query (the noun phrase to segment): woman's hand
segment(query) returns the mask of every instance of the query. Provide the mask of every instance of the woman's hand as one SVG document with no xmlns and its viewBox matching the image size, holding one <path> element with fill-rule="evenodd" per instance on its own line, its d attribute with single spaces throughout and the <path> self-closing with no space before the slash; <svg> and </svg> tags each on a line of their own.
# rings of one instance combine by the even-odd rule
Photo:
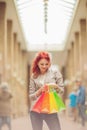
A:
<svg viewBox="0 0 87 130">
<path fill-rule="evenodd" d="M 37 97 L 40 96 L 41 93 L 48 91 L 48 87 L 45 85 L 46 86 L 42 86 L 38 91 L 37 89 L 36 95 Z"/>
<path fill-rule="evenodd" d="M 45 85 L 41 87 L 41 91 L 43 92 L 47 92 L 48 91 L 48 87 L 49 86 Z"/>
<path fill-rule="evenodd" d="M 61 95 L 64 93 L 64 87 L 59 87 L 57 84 L 53 83 L 48 83 L 47 85 L 51 86 L 49 87 L 55 89 L 57 92 L 58 93 Z"/>
<path fill-rule="evenodd" d="M 58 93 L 63 94 L 64 92 L 64 87 L 59 87 L 57 84 L 53 83 L 51 83 L 47 84 L 51 87 L 53 87 Z"/>
</svg>

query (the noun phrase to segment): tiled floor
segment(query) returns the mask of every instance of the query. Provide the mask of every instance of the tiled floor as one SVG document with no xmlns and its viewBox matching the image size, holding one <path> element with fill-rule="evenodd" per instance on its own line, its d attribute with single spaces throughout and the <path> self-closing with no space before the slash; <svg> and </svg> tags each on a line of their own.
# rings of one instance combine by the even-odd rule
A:
<svg viewBox="0 0 87 130">
<path fill-rule="evenodd" d="M 78 122 L 76 122 L 72 121 L 70 117 L 66 117 L 63 113 L 59 115 L 59 117 L 61 125 L 61 130 L 87 130 L 87 124 L 83 129 Z M 24 118 L 14 119 L 12 121 L 12 130 L 32 130 L 31 123 L 29 117 L 22 117 Z M 44 130 L 48 130 L 47 126 L 46 125 L 45 123 L 43 129 Z M 4 126 L 2 130 L 8 130 L 6 126 Z"/>
</svg>

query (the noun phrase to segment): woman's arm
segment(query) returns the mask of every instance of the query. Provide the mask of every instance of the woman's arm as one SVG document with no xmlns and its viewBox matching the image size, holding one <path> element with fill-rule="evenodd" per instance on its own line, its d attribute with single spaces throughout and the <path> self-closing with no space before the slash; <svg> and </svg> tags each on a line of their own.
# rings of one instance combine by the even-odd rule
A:
<svg viewBox="0 0 87 130">
<path fill-rule="evenodd" d="M 36 91 L 36 86 L 35 82 L 33 78 L 30 79 L 29 92 L 29 97 L 33 100 L 37 99 L 38 95 L 39 97 L 42 92 L 42 88 L 41 88 L 37 90 Z"/>
</svg>

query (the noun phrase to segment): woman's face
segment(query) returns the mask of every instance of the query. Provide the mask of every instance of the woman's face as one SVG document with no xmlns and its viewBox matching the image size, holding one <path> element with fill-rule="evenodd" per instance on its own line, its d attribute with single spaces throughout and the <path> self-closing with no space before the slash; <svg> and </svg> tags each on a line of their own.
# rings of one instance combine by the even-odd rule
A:
<svg viewBox="0 0 87 130">
<path fill-rule="evenodd" d="M 39 67 L 41 73 L 43 74 L 47 71 L 50 66 L 50 62 L 45 59 L 41 59 L 38 63 L 38 67 Z"/>
</svg>

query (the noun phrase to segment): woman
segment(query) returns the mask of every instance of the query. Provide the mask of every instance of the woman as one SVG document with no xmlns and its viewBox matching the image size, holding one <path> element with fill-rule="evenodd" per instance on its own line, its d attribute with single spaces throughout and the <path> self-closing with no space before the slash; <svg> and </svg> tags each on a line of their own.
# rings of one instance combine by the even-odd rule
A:
<svg viewBox="0 0 87 130">
<path fill-rule="evenodd" d="M 33 112 L 32 109 L 32 107 L 35 102 L 42 93 L 43 92 L 44 92 L 46 88 L 44 86 L 45 84 L 50 83 L 54 84 L 54 86 L 57 90 L 58 87 L 61 87 L 63 91 L 63 81 L 62 76 L 60 72 L 56 70 L 52 70 L 50 66 L 51 66 L 51 57 L 49 53 L 47 52 L 38 52 L 33 62 L 31 72 L 32 74 L 31 75 L 29 89 L 29 95 L 31 103 L 30 112 L 30 117 L 32 125 L 33 130 L 42 130 L 43 122 L 44 121 L 45 121 L 49 129 L 50 130 L 61 130 L 59 120 L 57 114 L 57 113 L 50 114 L 42 113 Z"/>
</svg>

